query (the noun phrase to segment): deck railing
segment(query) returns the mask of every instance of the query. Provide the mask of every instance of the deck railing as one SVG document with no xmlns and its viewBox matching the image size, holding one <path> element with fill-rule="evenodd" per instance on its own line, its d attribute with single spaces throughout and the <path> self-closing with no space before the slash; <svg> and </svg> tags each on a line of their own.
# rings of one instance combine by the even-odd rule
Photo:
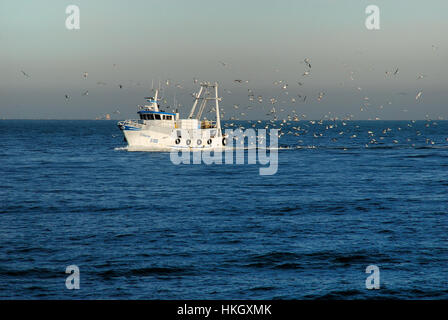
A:
<svg viewBox="0 0 448 320">
<path fill-rule="evenodd" d="M 118 125 L 123 126 L 130 126 L 139 127 L 143 127 L 144 123 L 144 121 L 139 119 L 130 119 L 128 120 L 119 121 L 118 124 Z"/>
</svg>

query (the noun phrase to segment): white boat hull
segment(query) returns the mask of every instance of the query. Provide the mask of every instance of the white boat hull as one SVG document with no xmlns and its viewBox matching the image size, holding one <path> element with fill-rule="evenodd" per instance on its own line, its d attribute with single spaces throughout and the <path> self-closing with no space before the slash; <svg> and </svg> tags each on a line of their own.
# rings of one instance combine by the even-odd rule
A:
<svg viewBox="0 0 448 320">
<path fill-rule="evenodd" d="M 152 129 L 123 129 L 124 136 L 128 144 L 128 151 L 167 151 L 187 149 L 192 151 L 209 150 L 221 149 L 223 146 L 223 137 L 218 137 L 216 134 L 216 130 L 210 129 L 193 129 L 189 130 L 185 129 L 177 129 L 161 128 L 157 127 Z"/>
</svg>

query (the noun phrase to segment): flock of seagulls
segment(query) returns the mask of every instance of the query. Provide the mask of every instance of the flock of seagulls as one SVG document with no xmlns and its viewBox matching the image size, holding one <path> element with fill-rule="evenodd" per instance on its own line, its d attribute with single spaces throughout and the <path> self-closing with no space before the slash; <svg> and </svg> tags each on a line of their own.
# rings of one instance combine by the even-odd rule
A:
<svg viewBox="0 0 448 320">
<path fill-rule="evenodd" d="M 255 95 L 255 90 L 248 87 L 248 100 L 250 104 L 257 102 L 261 104 L 268 102 L 273 106 L 266 115 L 273 116 L 273 120 L 277 121 L 282 117 L 274 106 L 278 105 L 280 100 L 284 103 L 291 105 L 298 103 L 304 103 L 307 101 L 308 95 L 299 92 L 297 95 L 290 95 L 288 90 L 290 89 L 294 90 L 288 83 L 282 80 L 277 80 L 273 82 L 274 87 L 281 88 L 283 97 L 271 97 L 264 99 L 262 95 Z M 303 78 L 310 75 L 312 71 L 311 59 L 307 57 L 300 62 L 305 65 L 302 75 Z M 372 104 L 368 96 L 364 96 L 361 103 L 360 110 L 362 112 L 372 111 Z M 394 69 L 385 71 L 385 76 L 392 76 L 396 77 L 400 72 L 400 68 L 396 67 Z M 326 95 L 326 91 L 322 90 L 317 93 L 316 100 L 317 102 L 321 102 Z M 248 84 L 250 80 L 234 79 L 233 82 L 239 85 Z M 230 120 L 241 120 L 238 116 L 243 116 L 247 114 L 241 109 L 239 115 L 230 117 Z M 299 118 L 295 109 L 290 111 L 293 119 L 297 121 Z M 421 89 L 417 94 L 415 99 L 416 101 L 421 99 L 423 91 Z M 355 82 L 355 72 L 350 70 L 350 80 Z M 299 88 L 304 86 L 305 81 L 300 79 L 297 83 Z M 426 77 L 426 76 L 422 74 L 417 74 L 417 81 Z M 380 110 L 384 109 L 384 104 L 378 106 L 379 111 Z M 219 63 L 223 66 L 228 66 L 228 64 L 221 61 Z M 358 91 L 364 90 L 360 86 L 356 86 Z M 235 105 L 233 109 L 240 109 L 240 105 Z M 224 92 L 230 94 L 231 90 L 224 89 Z M 289 96 L 286 102 L 284 99 L 285 96 Z M 253 106 L 248 106 L 247 109 L 251 110 Z M 197 83 L 197 79 L 195 78 L 193 83 Z M 278 110 L 281 112 L 285 110 L 284 108 Z M 379 120 L 379 117 L 375 117 L 374 120 Z M 386 104 L 391 105 L 391 100 Z M 402 110 L 407 113 L 407 108 Z M 350 114 L 350 118 L 354 118 L 354 116 Z M 291 117 L 289 114 L 286 118 Z M 399 93 L 405 95 L 407 93 Z"/>
<path fill-rule="evenodd" d="M 66 92 L 63 96 L 66 103 L 67 103 L 71 100 L 71 96 L 67 93 Z M 20 70 L 21 74 L 27 79 L 31 79 L 31 77 L 28 73 L 23 70 Z M 110 114 L 106 113 L 106 114 L 98 117 L 95 119 L 110 119 Z M 87 72 L 83 72 L 81 76 L 82 80 L 87 80 L 89 75 L 89 73 Z M 102 81 L 98 81 L 96 84 L 100 86 L 106 86 L 107 84 L 108 83 Z M 84 90 L 81 94 L 81 96 L 88 96 L 89 94 L 89 90 Z M 117 110 L 112 112 L 111 113 L 112 114 L 120 114 L 120 110 Z M 117 84 L 119 89 L 123 89 L 125 87 L 121 84 Z M 115 64 L 113 64 L 113 68 L 114 67 L 118 66 Z"/>
<path fill-rule="evenodd" d="M 438 126 L 437 122 L 427 118 L 425 124 L 418 123 L 414 120 L 410 121 L 404 126 L 395 126 L 395 124 L 384 129 L 377 127 L 361 132 L 362 128 L 358 125 L 347 120 L 331 121 L 328 119 L 302 121 L 300 125 L 285 120 L 281 121 L 268 120 L 244 121 L 248 128 L 274 128 L 278 129 L 277 137 L 295 136 L 299 138 L 295 144 L 281 144 L 282 148 L 315 149 L 322 146 L 328 147 L 327 141 L 334 143 L 342 141 L 342 145 L 335 145 L 336 148 L 345 150 L 362 147 L 369 148 L 381 147 L 393 145 L 397 145 L 401 148 L 406 147 L 422 147 L 422 144 L 432 147 L 436 147 L 438 137 L 424 137 L 423 129 Z M 242 130 L 247 129 L 240 123 L 233 122 L 224 124 L 225 128 L 241 129 Z M 248 144 L 254 144 L 254 140 L 267 138 L 263 136 L 249 136 Z M 348 140 L 359 139 L 360 143 L 353 144 L 346 142 Z M 401 131 L 412 131 L 412 134 L 401 135 Z M 448 136 L 443 140 L 448 143 Z M 402 141 L 399 140 L 401 136 Z"/>
<path fill-rule="evenodd" d="M 236 104 L 229 110 L 222 109 L 222 119 L 226 119 L 226 112 L 228 112 L 226 127 L 233 127 L 238 125 L 235 121 L 244 120 L 250 110 L 256 110 L 257 114 L 267 115 L 270 119 L 266 122 L 259 121 L 248 121 L 249 125 L 255 128 L 265 122 L 265 129 L 271 127 L 280 129 L 279 137 L 286 135 L 302 136 L 308 132 L 305 126 L 293 125 L 297 121 L 303 121 L 309 125 L 325 125 L 325 130 L 337 129 L 339 125 L 345 127 L 348 122 L 356 117 L 351 113 L 339 118 L 330 111 L 319 120 L 307 120 L 307 115 L 303 112 L 299 112 L 300 105 L 313 101 L 318 103 L 329 98 L 324 89 L 312 95 L 303 93 L 303 89 L 306 85 L 307 79 L 313 72 L 311 57 L 306 57 L 298 60 L 304 67 L 300 73 L 302 77 L 294 83 L 289 83 L 283 80 L 276 80 L 272 82 L 274 90 L 278 90 L 278 95 L 266 97 L 255 89 L 248 87 L 251 82 L 247 79 L 236 78 L 232 81 L 238 91 L 246 86 L 248 100 L 247 107 L 243 107 L 242 103 Z M 363 94 L 360 107 L 360 112 L 373 112 L 373 105 L 370 98 Z M 182 82 L 176 83 L 168 79 L 163 82 L 164 86 L 163 90 L 170 88 L 181 90 L 185 89 Z M 398 66 L 385 71 L 385 77 L 398 77 L 401 71 Z M 375 138 L 373 131 L 366 132 L 371 138 L 369 144 L 378 143 L 382 138 Z M 423 90 L 418 90 L 415 99 L 419 103 L 423 97 Z M 357 80 L 355 71 L 349 71 L 348 78 L 352 81 Z M 428 76 L 420 73 L 416 75 L 416 80 L 422 81 Z M 317 139 L 324 136 L 323 132 L 314 132 L 312 137 Z M 230 64 L 223 61 L 217 61 L 221 67 L 230 68 Z M 392 105 L 391 100 L 378 106 L 378 110 L 383 110 L 385 105 Z M 110 118 L 110 114 L 121 114 L 118 109 L 100 118 Z M 89 72 L 85 71 L 81 75 L 82 80 L 88 80 Z M 177 109 L 183 106 L 174 97 L 174 106 Z M 27 79 L 31 79 L 30 75 L 22 69 L 21 74 Z M 64 97 L 66 102 L 71 101 L 71 96 L 65 92 Z M 227 88 L 223 88 L 223 92 L 227 95 L 231 95 L 232 91 Z M 358 93 L 365 92 L 361 86 L 355 86 Z M 81 96 L 85 97 L 89 95 L 89 90 L 83 90 Z M 199 79 L 195 76 L 192 81 L 195 86 L 199 83 Z M 97 86 L 106 86 L 107 82 L 97 81 Z M 336 134 L 341 137 L 347 133 L 343 129 Z M 359 134 L 351 134 L 350 139 L 357 139 Z M 117 89 L 121 90 L 126 87 L 120 82 Z M 391 128 L 384 128 L 383 134 L 390 132 Z M 132 81 L 130 85 L 142 85 Z M 431 49 L 436 50 L 439 48 L 433 45 Z M 208 112 L 213 114 L 216 110 L 212 109 Z M 400 143 L 395 138 L 392 143 Z M 379 120 L 378 116 L 370 120 Z M 337 141 L 337 137 L 333 137 L 332 141 Z M 167 103 L 166 99 L 161 98 L 163 102 Z M 323 121 L 334 121 L 331 124 Z M 402 110 L 407 113 L 407 108 Z M 412 122 L 407 126 L 412 127 Z M 194 97 L 195 93 L 189 93 Z M 342 121 L 338 125 L 337 120 Z M 289 128 L 285 132 L 283 128 Z M 113 67 L 118 66 L 113 63 Z M 405 95 L 408 93 L 399 93 Z"/>
<path fill-rule="evenodd" d="M 277 80 L 273 82 L 274 87 L 281 89 L 280 96 L 272 97 L 265 97 L 256 94 L 256 90 L 252 88 L 248 88 L 248 101 L 250 105 L 246 108 L 242 108 L 241 104 L 234 104 L 233 109 L 237 114 L 230 116 L 228 119 L 232 121 L 245 120 L 246 110 L 251 110 L 257 102 L 266 106 L 271 105 L 270 109 L 264 114 L 272 118 L 267 121 L 247 121 L 250 127 L 259 127 L 262 123 L 266 128 L 279 128 L 279 137 L 290 135 L 299 136 L 303 136 L 311 132 L 313 138 L 318 139 L 326 136 L 324 131 L 331 130 L 337 130 L 339 126 L 346 127 L 349 120 L 354 120 L 355 116 L 352 114 L 348 114 L 344 117 L 339 118 L 330 112 L 324 115 L 321 120 L 317 121 L 311 120 L 306 120 L 307 115 L 298 113 L 296 108 L 290 108 L 298 103 L 306 103 L 308 95 L 302 93 L 291 95 L 289 91 L 299 89 L 306 83 L 305 79 L 312 74 L 312 66 L 311 59 L 307 57 L 300 61 L 306 67 L 301 73 L 303 77 L 296 82 L 298 87 L 291 86 L 290 84 L 282 80 Z M 394 130 L 398 132 L 404 129 L 400 127 L 396 128 L 386 128 L 376 133 L 369 129 L 367 135 L 369 139 L 365 146 L 373 145 L 382 143 Z M 392 105 L 392 101 L 388 101 L 380 105 L 375 109 L 370 97 L 364 95 L 361 102 L 360 111 L 373 113 L 376 110 L 383 110 L 386 105 Z M 399 76 L 401 71 L 400 67 L 396 67 L 385 71 L 385 76 L 395 78 Z M 321 89 L 313 101 L 321 102 L 327 95 L 325 91 Z M 336 137 L 331 138 L 332 143 L 338 141 L 337 135 L 340 137 L 346 135 L 350 131 L 341 130 L 337 132 Z M 436 126 L 438 123 L 430 119 L 427 114 L 425 127 Z M 414 100 L 419 103 L 423 97 L 423 90 L 418 90 Z M 233 82 L 238 85 L 248 84 L 250 80 L 235 79 Z M 324 132 L 316 132 L 312 128 L 304 129 L 310 126 L 323 126 Z M 348 134 L 349 139 L 360 139 L 363 135 L 359 133 Z M 225 123 L 225 127 L 239 127 L 241 123 L 235 122 Z M 350 71 L 349 76 L 350 81 L 356 81 L 356 75 L 354 71 Z M 416 80 L 422 80 L 428 76 L 424 74 L 416 74 Z M 416 121 L 412 121 L 406 125 L 406 128 L 414 128 Z M 398 144 L 402 141 L 397 138 L 390 140 L 392 144 Z M 436 143 L 434 140 L 427 138 L 426 143 L 432 145 Z M 301 120 L 304 125 L 299 126 L 294 125 L 295 122 Z M 422 131 L 418 130 L 415 132 L 417 137 L 422 135 Z M 360 86 L 356 86 L 357 92 L 364 92 Z M 370 120 L 381 120 L 377 115 L 373 118 L 369 117 Z M 404 142 L 411 142 L 409 136 Z M 224 67 L 229 64 L 220 62 Z M 291 97 L 285 101 L 284 96 Z M 282 109 L 281 105 L 289 106 Z M 407 95 L 407 93 L 398 93 L 401 95 Z M 437 50 L 437 47 L 433 46 L 433 50 Z M 406 108 L 402 112 L 409 112 Z M 298 142 L 303 142 L 303 140 L 298 140 Z M 448 141 L 447 137 L 444 141 Z"/>
</svg>

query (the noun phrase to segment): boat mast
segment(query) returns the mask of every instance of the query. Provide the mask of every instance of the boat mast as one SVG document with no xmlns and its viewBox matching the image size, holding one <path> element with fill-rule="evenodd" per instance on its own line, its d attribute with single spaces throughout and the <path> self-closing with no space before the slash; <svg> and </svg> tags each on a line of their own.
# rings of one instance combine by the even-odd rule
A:
<svg viewBox="0 0 448 320">
<path fill-rule="evenodd" d="M 193 105 L 192 109 L 188 117 L 190 120 L 192 117 L 194 112 L 197 105 L 199 99 L 203 89 L 202 83 L 199 91 L 199 92 L 196 96 L 195 101 Z"/>
<path fill-rule="evenodd" d="M 207 87 L 204 94 L 205 97 L 204 97 L 197 114 L 196 117 L 199 121 L 205 108 L 207 103 L 208 89 Z"/>
<path fill-rule="evenodd" d="M 216 81 L 214 85 L 215 89 L 215 94 L 216 112 L 216 118 L 217 134 L 219 138 L 222 134 L 221 129 L 220 117 L 219 102 L 217 102 L 221 99 L 218 96 L 218 84 Z"/>
<path fill-rule="evenodd" d="M 203 89 L 205 89 L 203 100 L 196 116 L 199 121 L 201 117 L 207 103 L 207 100 L 215 100 L 216 116 L 216 122 L 217 136 L 220 137 L 222 136 L 222 131 L 221 127 L 220 116 L 219 101 L 222 99 L 218 97 L 218 83 L 216 82 L 212 84 L 208 82 L 203 82 L 200 89 L 198 94 L 195 96 L 195 100 L 192 108 L 188 118 L 192 119 L 194 113 L 198 103 L 199 99 L 201 99 L 201 94 L 203 93 Z M 214 98 L 211 97 L 211 93 L 208 88 L 214 88 L 215 94 Z"/>
</svg>

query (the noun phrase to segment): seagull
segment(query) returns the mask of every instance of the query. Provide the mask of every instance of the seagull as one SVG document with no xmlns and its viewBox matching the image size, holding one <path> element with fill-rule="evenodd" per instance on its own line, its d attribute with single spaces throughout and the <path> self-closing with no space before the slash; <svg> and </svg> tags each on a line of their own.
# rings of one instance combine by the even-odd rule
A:
<svg viewBox="0 0 448 320">
<path fill-rule="evenodd" d="M 310 59 L 309 58 L 305 58 L 304 61 L 306 65 L 307 63 L 307 66 L 311 69 Z"/>
<path fill-rule="evenodd" d="M 71 97 L 67 94 L 65 94 L 65 98 L 67 102 L 70 98 Z"/>
<path fill-rule="evenodd" d="M 22 70 L 21 69 L 21 73 L 27 78 L 31 78 L 30 77 L 27 73 Z"/>
<path fill-rule="evenodd" d="M 85 96 L 87 96 L 89 93 L 87 89 L 82 95 Z"/>
<path fill-rule="evenodd" d="M 421 97 L 422 93 L 422 91 L 418 92 L 418 93 L 415 98 L 417 100 Z"/>
<path fill-rule="evenodd" d="M 119 84 L 119 88 L 122 89 L 123 87 L 123 85 Z"/>
<path fill-rule="evenodd" d="M 397 75 L 399 71 L 399 68 L 397 68 L 394 73 L 394 75 Z"/>
<path fill-rule="evenodd" d="M 83 78 L 86 79 L 88 76 L 88 72 L 84 72 L 83 74 Z"/>
<path fill-rule="evenodd" d="M 321 100 L 325 94 L 324 92 L 319 92 L 319 95 L 317 100 L 320 101 L 321 101 Z"/>
</svg>

